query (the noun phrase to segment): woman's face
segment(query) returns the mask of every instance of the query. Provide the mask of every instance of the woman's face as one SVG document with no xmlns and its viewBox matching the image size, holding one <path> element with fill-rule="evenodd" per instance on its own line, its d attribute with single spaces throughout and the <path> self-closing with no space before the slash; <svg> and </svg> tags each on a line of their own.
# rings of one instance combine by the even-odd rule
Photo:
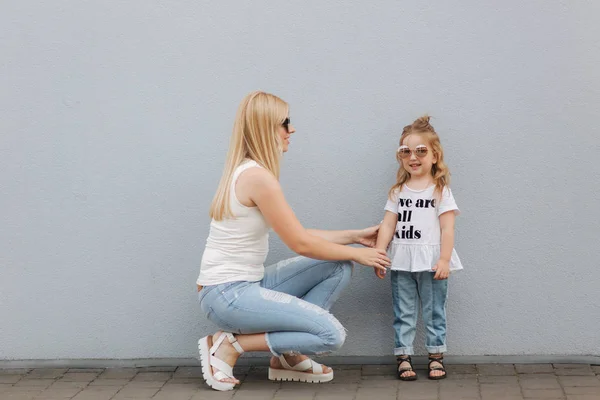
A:
<svg viewBox="0 0 600 400">
<path fill-rule="evenodd" d="M 284 153 L 288 151 L 288 149 L 290 142 L 290 138 L 291 134 L 295 132 L 295 129 L 291 123 L 288 117 L 284 122 L 278 129 L 278 133 L 280 136 L 283 148 Z"/>
</svg>

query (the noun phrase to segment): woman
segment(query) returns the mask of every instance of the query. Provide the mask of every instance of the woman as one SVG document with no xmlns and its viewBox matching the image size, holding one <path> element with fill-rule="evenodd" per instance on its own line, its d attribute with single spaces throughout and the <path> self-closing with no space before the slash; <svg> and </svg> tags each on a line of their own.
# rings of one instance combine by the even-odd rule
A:
<svg viewBox="0 0 600 400">
<path fill-rule="evenodd" d="M 315 362 L 303 354 L 323 354 L 340 348 L 345 339 L 345 329 L 328 311 L 350 279 L 353 260 L 366 266 L 385 270 L 391 263 L 385 251 L 371 248 L 356 248 L 344 245 L 354 243 L 373 246 L 378 226 L 356 231 L 325 231 L 305 229 L 297 219 L 285 199 L 278 180 L 281 155 L 288 150 L 290 135 L 296 131 L 290 123 L 288 105 L 278 97 L 262 92 L 253 92 L 244 98 L 238 109 L 223 175 L 211 206 L 211 226 L 201 264 L 201 270 L 197 282 L 201 307 L 207 318 L 224 330 L 198 340 L 204 379 L 215 390 L 231 390 L 239 381 L 233 377 L 232 368 L 243 351 L 269 351 L 275 356 L 270 360 L 269 379 L 325 382 L 333 379 L 333 370 Z M 271 227 L 288 247 L 302 256 L 265 268 L 263 264 L 268 252 L 268 232 Z"/>
</svg>

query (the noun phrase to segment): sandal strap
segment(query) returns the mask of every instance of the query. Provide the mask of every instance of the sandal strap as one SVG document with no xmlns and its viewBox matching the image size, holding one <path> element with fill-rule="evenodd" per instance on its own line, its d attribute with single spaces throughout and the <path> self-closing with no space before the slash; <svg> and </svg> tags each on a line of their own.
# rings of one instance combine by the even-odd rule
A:
<svg viewBox="0 0 600 400">
<path fill-rule="evenodd" d="M 437 370 L 445 371 L 445 367 L 443 361 L 443 356 L 437 357 L 433 357 L 429 356 L 429 359 L 428 368 L 430 371 Z M 432 367 L 431 364 L 433 363 L 436 362 L 440 364 L 440 366 L 438 366 Z"/>
<path fill-rule="evenodd" d="M 218 370 L 213 376 L 216 380 L 220 381 L 229 378 L 233 378 L 233 368 L 228 364 L 215 356 L 216 352 L 226 338 L 241 355 L 244 351 L 243 350 L 232 333 L 226 332 L 222 332 L 217 339 L 213 344 L 209 351 L 210 355 L 209 356 L 211 366 Z"/>
<path fill-rule="evenodd" d="M 210 348 L 209 352 L 211 356 L 215 354 L 217 350 L 220 346 L 226 337 L 225 331 L 224 333 L 223 331 L 219 336 L 215 342 L 213 342 L 213 346 Z"/>
<path fill-rule="evenodd" d="M 244 353 L 244 351 L 240 344 L 238 342 L 234 335 L 230 333 L 227 333 L 227 338 L 228 336 L 229 341 L 236 350 L 240 355 Z"/>
<path fill-rule="evenodd" d="M 397 357 L 398 371 L 400 372 L 413 371 L 412 361 L 410 356 L 404 357 L 399 356 Z M 401 364 L 405 362 L 409 363 L 409 367 L 400 367 Z"/>
<path fill-rule="evenodd" d="M 321 374 L 324 372 L 323 369 L 322 364 L 318 363 L 311 359 L 310 360 L 312 365 L 312 369 L 313 373 L 317 374 Z"/>
<path fill-rule="evenodd" d="M 283 355 L 280 356 L 280 361 L 284 369 L 298 371 L 305 371 L 311 368 L 312 366 L 311 361 L 313 360 L 309 359 L 306 359 L 302 361 L 294 366 L 291 366 L 287 361 Z"/>
<path fill-rule="evenodd" d="M 233 378 L 232 376 L 228 376 L 228 375 L 221 371 L 217 371 L 217 372 L 213 374 L 213 378 L 218 381 L 221 381 L 225 379 L 232 378 Z"/>
<path fill-rule="evenodd" d="M 228 364 L 212 355 L 210 358 L 210 362 L 211 366 L 212 366 L 219 370 L 218 372 L 214 374 L 215 378 L 219 372 L 224 373 L 222 374 L 227 376 L 223 377 L 215 379 L 220 380 L 226 378 L 232 378 L 233 376 L 233 371 L 232 367 Z"/>
<path fill-rule="evenodd" d="M 284 355 L 280 355 L 279 358 L 280 362 L 284 368 L 285 369 L 292 370 L 293 368 L 288 364 L 286 359 L 285 359 Z"/>
<path fill-rule="evenodd" d="M 210 350 L 210 354 L 213 355 L 221 345 L 225 338 L 229 339 L 228 340 L 239 354 L 243 354 L 244 352 L 243 348 L 242 348 L 233 334 L 229 332 L 222 332 L 217 340 L 213 345 Z"/>
<path fill-rule="evenodd" d="M 282 354 L 279 359 L 284 369 L 296 371 L 300 371 L 302 372 L 307 370 L 312 369 L 313 373 L 318 374 L 322 374 L 323 370 L 322 365 L 309 358 L 304 360 L 292 367 L 288 363 Z"/>
</svg>

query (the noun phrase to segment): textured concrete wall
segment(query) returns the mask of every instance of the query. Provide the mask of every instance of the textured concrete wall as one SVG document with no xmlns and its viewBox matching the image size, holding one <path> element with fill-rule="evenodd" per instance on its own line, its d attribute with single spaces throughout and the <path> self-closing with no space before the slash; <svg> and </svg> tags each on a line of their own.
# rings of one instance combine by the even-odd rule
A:
<svg viewBox="0 0 600 400">
<path fill-rule="evenodd" d="M 451 355 L 600 354 L 600 305 L 596 298 L 600 273 L 597 263 L 600 177 L 595 159 L 599 153 L 600 59 L 598 1 L 423 2 L 273 2 L 259 1 L 243 3 L 137 1 L 133 2 L 10 2 L 0 12 L 0 191 L 0 359 L 194 357 L 197 338 L 215 328 L 201 317 L 195 294 L 195 281 L 209 223 L 207 211 L 222 169 L 236 107 L 245 93 L 259 88 L 288 100 L 296 130 L 280 178 L 290 203 L 305 226 L 326 229 L 363 227 L 378 222 L 397 167 L 394 156 L 401 127 L 427 111 L 441 135 L 453 176 L 453 192 L 463 212 L 457 222 L 457 248 L 466 270 L 451 277 L 448 341 Z M 358 269 L 351 286 L 332 310 L 350 331 L 340 355 L 387 355 L 393 347 L 389 282 L 378 282 L 370 269 Z M 292 255 L 276 237 L 272 237 L 270 263 Z"/>
</svg>

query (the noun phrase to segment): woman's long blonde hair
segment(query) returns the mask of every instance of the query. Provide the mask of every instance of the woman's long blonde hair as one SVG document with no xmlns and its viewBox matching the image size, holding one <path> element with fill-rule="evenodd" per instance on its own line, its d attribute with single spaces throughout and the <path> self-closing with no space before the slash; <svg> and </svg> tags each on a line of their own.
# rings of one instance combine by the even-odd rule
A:
<svg viewBox="0 0 600 400">
<path fill-rule="evenodd" d="M 438 135 L 429 122 L 430 116 L 426 115 L 417 119 L 410 125 L 405 126 L 399 141 L 400 146 L 403 142 L 410 134 L 420 134 L 427 141 L 437 160 L 435 164 L 433 164 L 431 172 L 435 185 L 434 193 L 441 197 L 444 188 L 449 187 L 450 181 L 450 174 L 449 169 L 445 163 L 443 149 Z M 410 176 L 409 172 L 404 169 L 401 158 L 397 152 L 396 157 L 400 165 L 397 174 L 397 183 L 393 185 L 388 194 L 388 197 L 392 197 L 393 192 L 397 191 L 401 191 L 403 185 L 409 180 Z"/>
<path fill-rule="evenodd" d="M 247 95 L 239 105 L 235 120 L 224 170 L 217 190 L 212 202 L 210 210 L 210 217 L 216 220 L 220 220 L 233 217 L 230 205 L 230 194 L 233 175 L 236 168 L 246 159 L 252 159 L 269 171 L 278 179 L 280 170 L 280 160 L 282 153 L 282 145 L 278 130 L 281 125 L 288 116 L 289 108 L 288 104 L 277 96 L 260 91 L 256 91 Z"/>
</svg>

